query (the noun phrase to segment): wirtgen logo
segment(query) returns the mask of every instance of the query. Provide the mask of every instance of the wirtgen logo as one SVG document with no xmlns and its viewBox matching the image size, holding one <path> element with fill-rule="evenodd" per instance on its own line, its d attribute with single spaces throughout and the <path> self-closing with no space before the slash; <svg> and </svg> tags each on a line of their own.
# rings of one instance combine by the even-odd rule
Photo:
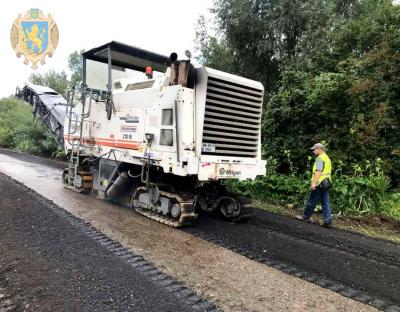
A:
<svg viewBox="0 0 400 312">
<path fill-rule="evenodd" d="M 241 175 L 241 171 L 237 171 L 229 169 L 220 168 L 219 173 L 220 176 L 239 176 Z"/>
<path fill-rule="evenodd" d="M 37 69 L 37 63 L 44 64 L 46 55 L 50 57 L 52 56 L 58 44 L 59 38 L 59 33 L 58 28 L 54 20 L 50 14 L 46 17 L 40 9 L 32 9 L 23 16 L 19 15 L 13 24 L 10 35 L 11 43 L 13 48 L 18 58 L 23 55 L 25 57 L 24 64 L 28 65 L 31 61 L 33 69 Z"/>
</svg>

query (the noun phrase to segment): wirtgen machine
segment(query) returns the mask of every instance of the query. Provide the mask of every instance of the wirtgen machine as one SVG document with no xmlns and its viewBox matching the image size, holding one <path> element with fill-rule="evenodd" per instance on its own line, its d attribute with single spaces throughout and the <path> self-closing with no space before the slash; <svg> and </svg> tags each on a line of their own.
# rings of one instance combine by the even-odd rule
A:
<svg viewBox="0 0 400 312">
<path fill-rule="evenodd" d="M 261 159 L 260 129 L 263 98 L 263 87 L 261 83 L 205 67 L 193 65 L 190 61 L 190 52 L 186 53 L 187 59 L 179 61 L 175 52 L 168 57 L 113 41 L 83 53 L 82 87 L 78 91 L 69 91 L 67 104 L 61 100 L 48 104 L 44 96 L 57 97 L 53 90 L 30 85 L 26 86 L 16 94 L 35 105 L 35 112 L 42 112 L 40 116 L 44 123 L 57 111 L 64 110 L 65 120 L 48 128 L 64 147 L 70 163 L 63 173 L 63 181 L 66 187 L 82 193 L 94 192 L 100 198 L 115 200 L 130 205 L 143 215 L 174 227 L 192 224 L 200 210 L 219 215 L 226 219 L 237 220 L 249 214 L 249 201 L 229 192 L 221 181 L 228 179 L 254 179 L 259 175 L 264 175 L 266 162 Z M 63 138 L 59 138 L 59 129 L 63 129 Z M 42 90 L 42 95 L 34 93 Z"/>
</svg>

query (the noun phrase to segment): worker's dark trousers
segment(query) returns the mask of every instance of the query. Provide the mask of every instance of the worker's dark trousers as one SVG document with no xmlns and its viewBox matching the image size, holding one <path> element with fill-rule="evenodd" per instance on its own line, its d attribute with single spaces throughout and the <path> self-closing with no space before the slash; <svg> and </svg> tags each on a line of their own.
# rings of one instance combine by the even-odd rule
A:
<svg viewBox="0 0 400 312">
<path fill-rule="evenodd" d="M 330 223 L 331 221 L 331 211 L 329 197 L 329 190 L 323 190 L 323 188 L 319 187 L 312 191 L 311 192 L 306 208 L 304 212 L 304 217 L 309 220 L 311 216 L 314 211 L 316 204 L 320 201 L 322 202 L 322 206 L 323 218 L 325 223 Z"/>
</svg>

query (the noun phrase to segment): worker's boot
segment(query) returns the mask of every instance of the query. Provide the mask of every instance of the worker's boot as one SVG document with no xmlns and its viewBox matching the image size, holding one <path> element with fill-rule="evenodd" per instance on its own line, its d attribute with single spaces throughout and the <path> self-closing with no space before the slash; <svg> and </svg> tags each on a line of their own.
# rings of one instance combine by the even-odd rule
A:
<svg viewBox="0 0 400 312">
<path fill-rule="evenodd" d="M 296 215 L 296 217 L 295 217 L 297 220 L 304 221 L 308 223 L 314 224 L 312 223 L 314 223 L 312 219 L 312 218 L 307 219 L 304 215 Z"/>
<path fill-rule="evenodd" d="M 322 227 L 327 228 L 332 228 L 332 222 L 327 223 L 325 222 L 322 224 L 321 225 Z"/>
</svg>

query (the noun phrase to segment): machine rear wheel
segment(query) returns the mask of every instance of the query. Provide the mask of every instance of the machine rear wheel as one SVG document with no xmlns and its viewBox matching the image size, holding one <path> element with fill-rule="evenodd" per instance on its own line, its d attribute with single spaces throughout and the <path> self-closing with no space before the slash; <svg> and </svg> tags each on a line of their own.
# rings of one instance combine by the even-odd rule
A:
<svg viewBox="0 0 400 312">
<path fill-rule="evenodd" d="M 223 197 L 220 201 L 219 205 L 220 211 L 223 217 L 227 219 L 233 219 L 238 218 L 241 214 L 241 205 L 235 198 L 231 197 Z"/>
</svg>

